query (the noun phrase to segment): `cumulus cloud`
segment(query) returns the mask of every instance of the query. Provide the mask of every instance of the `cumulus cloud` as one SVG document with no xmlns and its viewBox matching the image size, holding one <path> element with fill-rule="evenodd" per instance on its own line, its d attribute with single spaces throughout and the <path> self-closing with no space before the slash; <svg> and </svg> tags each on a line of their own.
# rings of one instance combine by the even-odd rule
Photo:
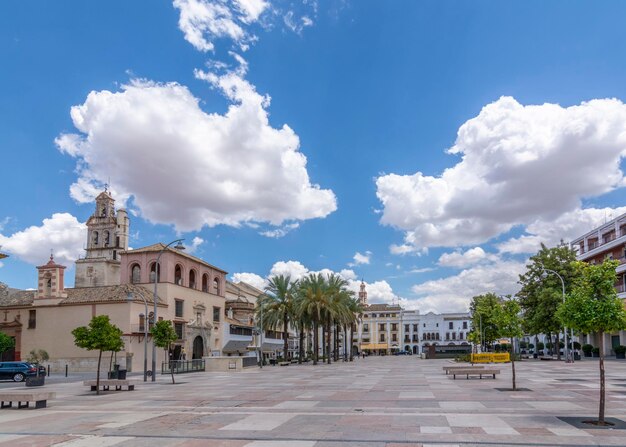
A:
<svg viewBox="0 0 626 447">
<path fill-rule="evenodd" d="M 194 237 L 190 246 L 186 247 L 186 249 L 189 254 L 192 254 L 206 241 L 200 237 L 196 236 L 197 237 Z"/>
<path fill-rule="evenodd" d="M 134 205 L 143 217 L 155 223 L 172 224 L 180 231 L 198 230 L 205 225 L 210 227 L 221 224 L 236 226 L 250 222 L 264 222 L 277 226 L 288 220 L 303 220 L 327 216 L 336 209 L 335 193 L 311 183 L 306 167 L 307 159 L 299 150 L 299 137 L 286 125 L 278 129 L 269 125 L 267 109 L 269 97 L 260 95 L 252 85 L 235 73 L 213 78 L 215 83 L 233 103 L 225 115 L 205 113 L 187 88 L 176 83 L 163 84 L 142 80 L 135 80 L 117 92 L 92 91 L 82 105 L 72 107 L 71 117 L 80 134 L 62 135 L 55 140 L 61 151 L 78 159 L 77 166 L 79 177 L 70 190 L 72 197 L 79 202 L 91 202 L 102 183 L 110 177 L 111 189 L 120 203 L 132 195 Z"/>
<path fill-rule="evenodd" d="M 557 245 L 561 240 L 568 242 L 583 235 L 606 222 L 626 212 L 626 206 L 616 208 L 595 208 L 579 209 L 565 213 L 552 221 L 536 220 L 526 227 L 526 234 L 516 238 L 512 238 L 502 243 L 497 246 L 500 252 L 513 254 L 526 253 L 536 253 L 540 248 L 541 242 L 549 247 Z"/>
<path fill-rule="evenodd" d="M 454 252 L 441 254 L 437 264 L 444 267 L 450 267 L 463 268 L 480 263 L 496 261 L 499 258 L 495 255 L 486 253 L 481 247 L 475 247 L 464 251 L 458 250 Z"/>
<path fill-rule="evenodd" d="M 264 290 L 268 283 L 266 279 L 256 274 L 252 273 L 247 273 L 244 272 L 240 273 L 236 273 L 232 275 L 232 279 L 234 283 L 244 282 L 253 286 L 260 290 Z"/>
<path fill-rule="evenodd" d="M 55 261 L 68 267 L 83 254 L 83 246 L 87 237 L 87 228 L 85 224 L 80 222 L 72 215 L 68 213 L 55 213 L 49 218 L 44 219 L 41 226 L 32 226 L 8 236 L 0 234 L 0 243 L 2 250 L 28 263 L 35 265 L 45 264 L 49 258 L 52 250 L 54 254 Z"/>
<path fill-rule="evenodd" d="M 283 237 L 290 232 L 295 229 L 299 228 L 299 223 L 288 224 L 283 226 L 283 227 L 272 230 L 270 230 L 259 232 L 260 235 L 271 238 L 279 238 Z"/>
<path fill-rule="evenodd" d="M 519 289 L 518 281 L 520 276 L 525 270 L 525 262 L 501 261 L 488 265 L 479 265 L 463 270 L 456 275 L 434 280 L 430 280 L 412 287 L 412 292 L 418 297 L 416 303 L 422 312 L 463 312 L 468 311 L 470 300 L 474 296 L 490 292 L 500 295 L 515 294 Z"/>
<path fill-rule="evenodd" d="M 198 50 L 203 52 L 214 51 L 215 47 L 214 41 L 218 39 L 229 39 L 244 51 L 248 49 L 250 44 L 256 41 L 257 37 L 246 29 L 246 25 L 256 22 L 268 7 L 269 3 L 263 0 L 236 0 L 232 2 L 224 0 L 174 0 L 173 5 L 180 11 L 179 28 L 184 33 L 185 39 Z"/>
<path fill-rule="evenodd" d="M 371 251 L 366 251 L 365 254 L 361 254 L 360 252 L 356 252 L 354 256 L 353 257 L 354 262 L 347 265 L 351 266 L 354 266 L 362 264 L 370 264 L 370 261 L 372 253 Z"/>
<path fill-rule="evenodd" d="M 529 225 L 536 221 L 549 222 L 566 213 L 581 209 L 581 199 L 601 195 L 625 185 L 620 163 L 626 152 L 626 106 L 617 99 L 597 99 L 566 108 L 553 104 L 523 106 L 512 97 L 503 97 L 482 109 L 478 116 L 469 120 L 460 127 L 455 144 L 447 153 L 461 156 L 461 161 L 438 176 L 429 176 L 419 172 L 412 175 L 387 174 L 376 178 L 377 196 L 385 208 L 380 222 L 405 231 L 404 244 L 390 248 L 395 254 L 429 247 L 479 244 L 508 231 L 515 225 Z"/>
</svg>

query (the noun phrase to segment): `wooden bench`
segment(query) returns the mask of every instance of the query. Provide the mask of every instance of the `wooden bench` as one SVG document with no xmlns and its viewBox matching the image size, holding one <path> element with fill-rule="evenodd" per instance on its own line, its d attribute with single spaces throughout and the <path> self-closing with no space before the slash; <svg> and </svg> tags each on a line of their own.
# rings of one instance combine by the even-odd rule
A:
<svg viewBox="0 0 626 447">
<path fill-rule="evenodd" d="M 48 399 L 53 399 L 57 396 L 55 392 L 37 391 L 28 392 L 18 391 L 4 391 L 0 393 L 0 402 L 1 400 L 0 408 L 8 408 L 12 407 L 13 402 L 17 402 L 20 409 L 29 407 L 29 402 L 35 402 L 35 408 L 46 408 Z"/>
<path fill-rule="evenodd" d="M 279 362 L 279 366 L 286 366 L 290 365 L 290 362 L 289 361 L 285 361 L 283 362 Z"/>
<path fill-rule="evenodd" d="M 457 365 L 455 366 L 445 366 L 441 368 L 446 372 L 446 376 L 447 375 L 451 372 L 449 371 L 461 370 L 470 368 L 471 369 L 481 369 L 485 368 L 485 367 L 481 365 L 473 366 L 466 365 L 460 366 L 461 365 Z"/>
<path fill-rule="evenodd" d="M 117 391 L 122 390 L 122 387 L 126 387 L 128 391 L 134 390 L 134 384 L 131 384 L 129 380 L 115 379 L 101 379 L 99 385 L 103 391 L 108 391 L 112 386 Z M 97 382 L 98 381 L 94 380 L 83 381 L 83 385 L 91 387 L 91 391 L 97 391 Z"/>
<path fill-rule="evenodd" d="M 450 371 L 454 379 L 456 379 L 456 375 L 466 375 L 466 379 L 469 379 L 469 376 L 478 376 L 481 380 L 483 375 L 487 376 L 491 375 L 495 380 L 496 376 L 501 371 L 497 369 L 486 369 L 482 367 L 478 367 L 476 368 L 467 368 Z"/>
</svg>

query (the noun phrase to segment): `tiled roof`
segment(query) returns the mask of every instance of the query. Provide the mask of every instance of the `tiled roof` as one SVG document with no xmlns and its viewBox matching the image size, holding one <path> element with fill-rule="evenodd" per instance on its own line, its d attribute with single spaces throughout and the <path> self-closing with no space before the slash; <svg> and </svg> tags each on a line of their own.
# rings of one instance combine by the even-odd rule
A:
<svg viewBox="0 0 626 447">
<path fill-rule="evenodd" d="M 73 288 L 64 289 L 68 296 L 60 302 L 60 305 L 69 304 L 100 303 L 123 302 L 127 300 L 128 293 L 133 293 L 135 302 L 139 302 L 143 303 L 142 295 L 148 303 L 153 303 L 153 293 L 141 286 L 130 284 L 123 284 L 121 285 L 95 287 Z M 10 289 L 0 282 L 0 307 L 30 306 L 33 302 L 36 291 L 32 290 L 24 290 Z M 157 297 L 158 304 L 166 304 L 162 297 Z"/>
<path fill-rule="evenodd" d="M 172 247 L 167 247 L 164 251 L 175 253 L 182 256 L 200 263 L 208 267 L 226 274 L 226 271 L 206 262 L 199 258 L 184 252 L 183 250 L 177 250 Z M 165 248 L 165 244 L 161 243 L 157 243 L 148 246 L 131 250 L 128 250 L 122 253 L 128 254 L 150 252 L 159 252 Z"/>
</svg>

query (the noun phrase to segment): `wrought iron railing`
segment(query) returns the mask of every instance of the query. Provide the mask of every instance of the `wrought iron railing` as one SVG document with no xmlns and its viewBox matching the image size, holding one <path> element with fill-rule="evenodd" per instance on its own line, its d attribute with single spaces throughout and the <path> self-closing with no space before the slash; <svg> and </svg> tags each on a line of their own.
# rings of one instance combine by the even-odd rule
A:
<svg viewBox="0 0 626 447">
<path fill-rule="evenodd" d="M 193 372 L 205 371 L 205 359 L 194 359 L 192 360 L 174 360 L 162 363 L 161 374 L 169 374 L 173 371 L 174 374 L 188 373 Z"/>
</svg>

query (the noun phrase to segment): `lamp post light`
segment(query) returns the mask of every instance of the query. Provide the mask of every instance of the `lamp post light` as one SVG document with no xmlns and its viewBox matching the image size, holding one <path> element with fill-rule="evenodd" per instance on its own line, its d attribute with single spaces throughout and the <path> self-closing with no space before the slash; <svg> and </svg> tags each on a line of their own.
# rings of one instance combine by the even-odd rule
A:
<svg viewBox="0 0 626 447">
<path fill-rule="evenodd" d="M 179 243 L 175 248 L 179 250 L 184 250 L 184 246 L 182 244 L 183 239 L 178 239 L 169 243 L 162 248 L 159 252 L 156 259 L 155 266 L 154 284 L 153 301 L 154 306 L 153 313 L 153 321 L 155 325 L 158 320 L 157 317 L 157 284 L 160 279 L 160 268 L 159 261 L 161 256 L 166 250 L 170 246 L 175 243 Z M 156 375 L 156 346 L 153 342 L 152 349 L 152 370 L 151 381 L 155 383 Z"/>
<path fill-rule="evenodd" d="M 141 292 L 139 295 L 143 301 L 145 306 L 144 332 L 144 350 L 143 381 L 146 382 L 147 380 L 147 350 L 148 322 L 148 308 L 147 301 Z M 132 302 L 134 298 L 133 292 L 127 292 L 127 301 Z"/>
<path fill-rule="evenodd" d="M 542 266 L 543 271 L 542 278 L 547 277 L 547 273 L 551 273 L 556 275 L 560 279 L 562 286 L 562 298 L 563 304 L 565 301 L 565 288 L 564 281 L 561 275 L 557 272 L 553 270 L 546 268 Z M 568 331 L 566 327 L 564 327 L 565 348 L 564 352 L 566 363 L 573 363 L 573 359 L 570 355 L 568 335 Z M 560 345 L 556 348 L 560 350 Z"/>
</svg>

